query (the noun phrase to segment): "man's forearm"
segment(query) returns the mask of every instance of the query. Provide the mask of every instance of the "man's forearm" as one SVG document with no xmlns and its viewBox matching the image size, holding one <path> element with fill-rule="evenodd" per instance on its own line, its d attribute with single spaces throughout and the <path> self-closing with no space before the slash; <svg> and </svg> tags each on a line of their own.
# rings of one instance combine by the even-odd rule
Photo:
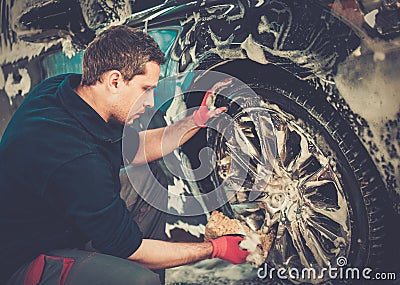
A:
<svg viewBox="0 0 400 285">
<path fill-rule="evenodd" d="M 210 242 L 190 243 L 177 243 L 154 240 L 144 239 L 138 250 L 127 259 L 137 262 L 147 268 L 152 269 L 168 268 L 187 264 L 206 259 L 210 257 L 214 248 Z"/>
<path fill-rule="evenodd" d="M 139 133 L 140 141 L 139 147 L 136 155 L 131 164 L 140 164 L 156 160 L 170 153 L 190 139 L 200 128 L 195 123 L 192 116 L 189 116 L 167 127 L 143 131 Z"/>
</svg>

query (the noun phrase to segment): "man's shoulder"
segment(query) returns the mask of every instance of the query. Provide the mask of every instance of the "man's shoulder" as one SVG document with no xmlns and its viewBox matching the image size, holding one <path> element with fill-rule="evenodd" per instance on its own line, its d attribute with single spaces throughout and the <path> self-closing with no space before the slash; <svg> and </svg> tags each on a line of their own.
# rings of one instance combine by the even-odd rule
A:
<svg viewBox="0 0 400 285">
<path fill-rule="evenodd" d="M 14 114 L 5 133 L 6 138 L 9 132 L 14 135 L 23 136 L 33 133 L 47 133 L 51 130 L 53 132 L 58 130 L 62 132 L 67 128 L 72 129 L 78 132 L 80 131 L 74 119 L 65 108 L 57 96 L 57 91 L 60 85 L 68 78 L 72 76 L 80 76 L 77 74 L 64 74 L 49 78 L 43 81 L 30 92 L 21 105 Z"/>
<path fill-rule="evenodd" d="M 47 78 L 41 81 L 40 83 L 33 87 L 26 97 L 24 101 L 29 101 L 34 98 L 45 95 L 50 95 L 55 94 L 60 85 L 67 79 L 70 78 L 78 78 L 79 81 L 80 79 L 81 74 L 69 73 L 65 73 L 67 74 L 62 74 Z"/>
<path fill-rule="evenodd" d="M 48 87 L 58 87 L 65 79 L 70 78 L 77 78 L 79 81 L 81 76 L 80 74 L 72 73 L 64 73 L 66 74 L 61 74 L 51 77 L 47 78 L 43 80 L 31 90 L 31 93 L 40 90 L 45 89 Z"/>
<path fill-rule="evenodd" d="M 93 139 L 89 132 L 84 129 L 75 118 L 70 115 L 65 109 L 56 102 L 51 103 L 49 98 L 47 100 L 49 104 L 35 103 L 32 107 L 15 114 L 3 135 L 0 150 L 16 153 L 14 159 L 37 161 L 44 163 L 54 162 L 55 164 L 62 163 L 76 156 L 92 152 L 94 148 L 91 143 Z"/>
</svg>

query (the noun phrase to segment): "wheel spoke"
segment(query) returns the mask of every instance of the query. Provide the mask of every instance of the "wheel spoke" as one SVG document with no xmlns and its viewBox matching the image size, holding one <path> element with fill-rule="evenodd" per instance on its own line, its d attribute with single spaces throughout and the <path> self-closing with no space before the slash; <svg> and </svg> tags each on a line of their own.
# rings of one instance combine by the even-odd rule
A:
<svg viewBox="0 0 400 285">
<path fill-rule="evenodd" d="M 278 130 L 275 130 L 277 141 L 278 152 L 281 164 L 283 166 L 287 156 L 286 149 L 286 143 L 288 135 L 288 129 L 286 125 L 281 123 L 277 129 Z"/>
<path fill-rule="evenodd" d="M 252 113 L 252 118 L 254 122 L 256 130 L 258 130 L 257 134 L 259 139 L 262 157 L 263 165 L 267 166 L 269 165 L 271 166 L 276 165 L 275 160 L 276 162 L 277 155 L 276 140 L 275 136 L 272 122 L 268 114 L 263 114 L 263 112 Z"/>
<path fill-rule="evenodd" d="M 318 213 L 343 226 L 347 224 L 347 214 L 345 202 L 339 195 L 338 199 L 338 203 L 337 207 L 333 208 L 332 207 L 328 208 L 323 205 L 318 205 L 314 203 L 312 203 L 310 199 L 305 198 L 307 206 L 309 207 L 309 211 L 308 215 L 315 215 L 314 212 Z"/>
<path fill-rule="evenodd" d="M 244 133 L 246 129 L 247 128 L 243 127 L 243 120 L 240 124 L 235 122 L 234 133 L 234 135 L 235 141 L 237 145 L 237 149 L 238 149 L 245 154 L 250 158 L 255 159 L 258 163 L 262 163 L 261 154 L 257 148 L 249 138 L 249 132 Z"/>
<path fill-rule="evenodd" d="M 304 241 L 301 236 L 299 225 L 299 221 L 295 221 L 291 223 L 290 224 L 290 225 L 286 227 L 290 236 L 294 246 L 300 259 L 301 264 L 305 267 L 310 268 L 313 263 L 313 261 L 308 260 L 307 253 L 307 247 Z"/>
<path fill-rule="evenodd" d="M 253 177 L 255 177 L 258 175 L 257 168 L 253 165 L 251 164 L 248 155 L 246 158 L 246 153 L 242 152 L 240 147 L 232 144 L 226 143 L 226 144 L 228 148 L 228 153 L 232 159 L 236 162 L 236 164 L 245 170 L 248 170 Z"/>
<path fill-rule="evenodd" d="M 305 224 L 301 222 L 299 227 L 302 235 L 305 241 L 307 246 L 311 252 L 313 256 L 313 257 L 321 269 L 322 268 L 330 265 L 330 257 L 326 255 L 325 251 L 321 246 L 321 241 Z"/>
<path fill-rule="evenodd" d="M 313 218 L 309 217 L 311 218 L 307 218 L 305 222 L 311 227 L 312 227 L 316 230 L 323 236 L 330 241 L 331 241 L 333 246 L 337 247 L 346 243 L 343 237 L 341 232 L 340 225 L 337 225 L 333 230 L 333 225 L 329 226 L 325 223 L 320 221 L 315 221 Z M 341 233 L 335 233 L 334 230 Z M 333 249 L 333 251 L 338 251 L 335 249 Z"/>
<path fill-rule="evenodd" d="M 325 185 L 329 183 L 333 183 L 332 182 L 331 180 L 318 180 L 320 181 L 316 180 L 318 181 L 309 181 L 304 184 L 304 187 L 307 188 L 314 188 L 316 187 Z"/>
<path fill-rule="evenodd" d="M 318 170 L 308 175 L 301 177 L 299 177 L 300 183 L 299 185 L 306 188 L 311 188 L 316 187 L 318 183 L 314 184 L 313 183 L 313 182 L 326 181 L 330 181 L 331 183 L 332 179 L 333 181 L 332 174 L 329 170 L 329 168 L 326 164 L 325 166 L 321 166 Z"/>
<path fill-rule="evenodd" d="M 300 152 L 298 156 L 296 156 L 294 160 L 288 165 L 287 169 L 291 172 L 295 172 L 296 170 L 300 173 L 301 173 L 300 168 L 304 168 L 306 165 L 302 165 L 313 155 L 309 152 L 309 148 L 308 139 L 302 134 L 298 134 L 300 137 L 300 143 L 299 141 L 300 147 Z"/>
<path fill-rule="evenodd" d="M 228 187 L 227 186 L 227 190 L 228 188 L 236 192 L 242 192 L 242 189 L 248 190 L 251 186 L 251 182 L 245 179 L 246 171 L 242 166 L 235 162 L 234 162 L 230 165 L 230 169 L 229 174 L 226 178 L 223 183 L 226 183 Z"/>
</svg>

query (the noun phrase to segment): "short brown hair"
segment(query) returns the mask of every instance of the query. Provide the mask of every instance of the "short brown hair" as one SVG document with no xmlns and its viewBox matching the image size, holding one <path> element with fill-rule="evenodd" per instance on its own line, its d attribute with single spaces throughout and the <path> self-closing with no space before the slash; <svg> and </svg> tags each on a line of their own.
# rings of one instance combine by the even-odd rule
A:
<svg viewBox="0 0 400 285">
<path fill-rule="evenodd" d="M 120 71 L 123 77 L 124 81 L 130 81 L 136 75 L 144 73 L 144 64 L 150 61 L 154 61 L 161 65 L 165 62 L 165 55 L 160 49 L 157 43 L 147 34 L 138 29 L 122 25 L 117 26 L 113 26 L 102 32 L 91 42 L 85 51 L 82 64 L 82 84 L 87 86 L 94 85 L 98 82 L 102 82 L 102 75 L 106 72 L 112 70 L 116 70 Z"/>
</svg>

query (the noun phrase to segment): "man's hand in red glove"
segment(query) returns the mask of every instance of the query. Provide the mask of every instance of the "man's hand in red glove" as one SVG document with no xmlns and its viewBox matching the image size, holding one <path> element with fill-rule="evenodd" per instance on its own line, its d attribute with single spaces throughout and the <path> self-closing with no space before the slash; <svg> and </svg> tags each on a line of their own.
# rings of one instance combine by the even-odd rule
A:
<svg viewBox="0 0 400 285">
<path fill-rule="evenodd" d="M 211 94 L 213 94 L 216 90 L 217 89 L 229 84 L 232 82 L 232 79 L 226 79 L 226 80 L 219 82 L 216 83 L 212 88 L 207 91 L 198 110 L 196 110 L 193 114 L 193 118 L 196 125 L 203 128 L 206 127 L 206 122 L 212 117 L 216 115 L 221 113 L 226 110 L 226 107 L 221 107 L 213 110 L 209 110 L 207 106 L 207 100 Z"/>
<path fill-rule="evenodd" d="M 246 262 L 246 258 L 249 254 L 249 252 L 240 248 L 239 244 L 244 238 L 240 236 L 232 236 L 227 235 L 209 241 L 213 244 L 213 251 L 211 257 L 212 258 L 216 257 L 228 261 L 233 264 L 240 264 Z"/>
</svg>

